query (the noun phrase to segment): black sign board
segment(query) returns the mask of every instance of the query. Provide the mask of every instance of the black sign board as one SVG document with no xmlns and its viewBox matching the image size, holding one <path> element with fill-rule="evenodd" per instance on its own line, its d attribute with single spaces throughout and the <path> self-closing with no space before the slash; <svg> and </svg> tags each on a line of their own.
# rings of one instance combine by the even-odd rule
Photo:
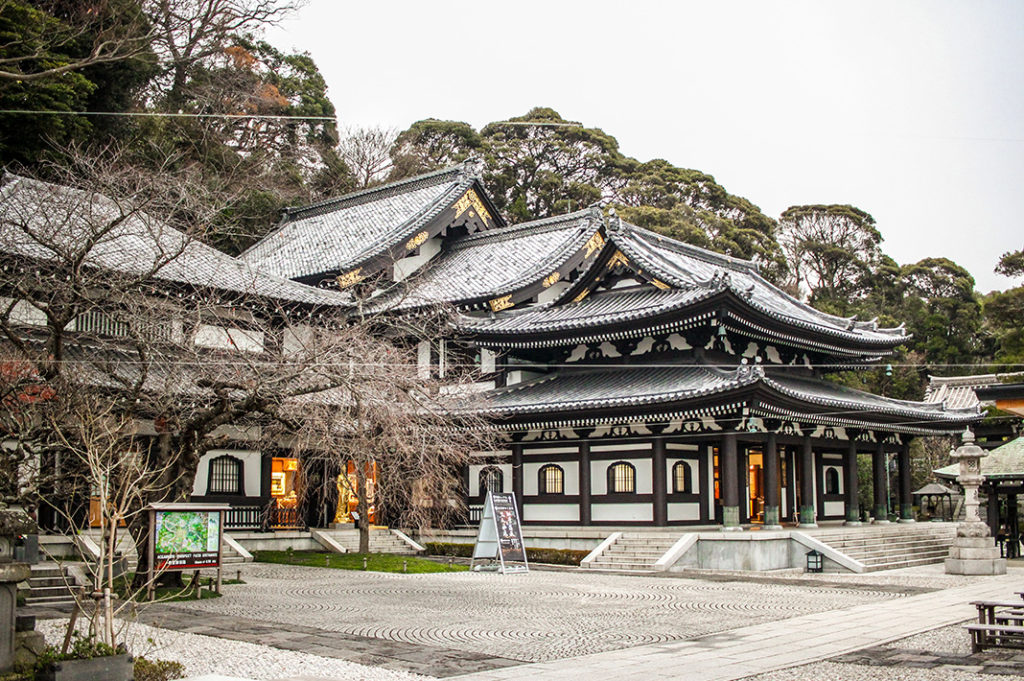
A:
<svg viewBox="0 0 1024 681">
<path fill-rule="evenodd" d="M 514 494 L 510 493 L 491 493 L 487 496 L 472 560 L 482 558 L 499 561 L 500 568 L 479 566 L 474 569 L 498 569 L 502 572 L 524 572 L 528 569 L 519 516 Z M 521 565 L 509 565 L 516 562 Z"/>
</svg>

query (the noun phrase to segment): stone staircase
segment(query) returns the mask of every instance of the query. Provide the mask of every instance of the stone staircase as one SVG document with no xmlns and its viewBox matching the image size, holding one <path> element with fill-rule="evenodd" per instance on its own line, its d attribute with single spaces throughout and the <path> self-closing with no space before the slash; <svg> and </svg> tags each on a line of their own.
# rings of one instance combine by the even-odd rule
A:
<svg viewBox="0 0 1024 681">
<path fill-rule="evenodd" d="M 624 532 L 616 541 L 607 547 L 591 562 L 584 564 L 587 569 L 649 572 L 654 570 L 654 565 L 675 543 L 682 533 Z"/>
<path fill-rule="evenodd" d="M 956 525 L 951 523 L 934 524 L 920 523 L 921 524 L 868 527 L 846 530 L 839 529 L 814 532 L 811 536 L 841 553 L 865 565 L 866 572 L 903 568 L 942 562 L 949 554 L 949 550 L 956 535 Z"/>
<path fill-rule="evenodd" d="M 28 581 L 29 588 L 25 596 L 25 605 L 30 606 L 44 606 L 48 607 L 70 605 L 74 604 L 74 598 L 69 588 L 75 586 L 74 580 L 63 567 L 53 562 L 46 561 L 31 566 L 31 575 Z"/>
<path fill-rule="evenodd" d="M 370 553 L 383 553 L 405 555 L 414 555 L 418 552 L 414 548 L 394 534 L 388 528 L 372 529 L 370 536 Z M 358 552 L 359 544 L 359 531 L 354 529 L 323 529 L 315 531 L 326 536 L 344 548 L 347 552 L 352 553 Z"/>
</svg>

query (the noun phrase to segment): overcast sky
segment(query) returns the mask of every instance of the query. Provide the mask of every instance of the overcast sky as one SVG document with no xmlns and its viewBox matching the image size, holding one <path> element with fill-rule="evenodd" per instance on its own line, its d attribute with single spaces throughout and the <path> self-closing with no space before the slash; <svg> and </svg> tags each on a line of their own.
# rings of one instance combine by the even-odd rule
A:
<svg viewBox="0 0 1024 681">
<path fill-rule="evenodd" d="M 506 2 L 315 0 L 268 37 L 277 47 L 311 52 L 326 80 L 342 126 L 380 125 L 402 129 L 425 117 L 467 121 L 476 127 L 526 113 L 532 106 L 551 106 L 565 118 L 601 128 L 618 139 L 622 152 L 642 160 L 657 158 L 710 173 L 730 192 L 747 198 L 773 218 L 795 203 L 850 203 L 872 213 L 884 237 L 884 250 L 902 264 L 930 256 L 951 258 L 971 271 L 983 292 L 1017 283 L 992 273 L 1000 254 L 1024 245 L 1024 1 L 1008 0 L 806 2 L 533 0 Z"/>
</svg>

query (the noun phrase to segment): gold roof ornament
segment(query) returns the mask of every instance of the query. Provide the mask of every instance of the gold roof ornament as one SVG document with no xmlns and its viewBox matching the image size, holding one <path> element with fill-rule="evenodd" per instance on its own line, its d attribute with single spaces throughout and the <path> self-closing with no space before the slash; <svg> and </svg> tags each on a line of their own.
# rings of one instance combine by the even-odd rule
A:
<svg viewBox="0 0 1024 681">
<path fill-rule="evenodd" d="M 463 196 L 459 198 L 455 205 L 455 217 L 457 218 L 469 210 L 469 217 L 475 217 L 476 213 L 485 224 L 490 220 L 494 221 L 489 212 L 481 199 L 475 190 L 470 188 Z"/>
<path fill-rule="evenodd" d="M 429 233 L 426 231 L 422 231 L 410 239 L 405 246 L 406 250 L 412 251 L 422 245 L 429 237 Z"/>
<path fill-rule="evenodd" d="M 364 277 L 361 272 L 363 267 L 359 267 L 345 274 L 339 275 L 336 280 L 339 288 L 343 290 L 361 281 Z"/>
<path fill-rule="evenodd" d="M 490 300 L 488 304 L 495 313 L 511 307 L 515 304 L 511 301 L 512 293 L 504 296 Z"/>
</svg>

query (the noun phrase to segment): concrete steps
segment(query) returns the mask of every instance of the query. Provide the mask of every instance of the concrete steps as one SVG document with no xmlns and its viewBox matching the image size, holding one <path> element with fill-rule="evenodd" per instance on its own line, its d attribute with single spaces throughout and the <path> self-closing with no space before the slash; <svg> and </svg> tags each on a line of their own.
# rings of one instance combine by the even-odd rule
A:
<svg viewBox="0 0 1024 681">
<path fill-rule="evenodd" d="M 955 525 L 945 524 L 939 527 L 925 525 L 866 528 L 855 530 L 838 530 L 814 533 L 814 537 L 839 552 L 865 565 L 868 572 L 917 566 L 943 562 L 956 535 Z"/>
<path fill-rule="evenodd" d="M 28 581 L 28 590 L 25 594 L 25 605 L 30 606 L 39 606 L 70 605 L 74 603 L 74 598 L 69 587 L 75 587 L 74 581 L 62 567 L 54 563 L 44 562 L 31 566 L 31 575 Z"/>
<path fill-rule="evenodd" d="M 675 543 L 680 535 L 663 533 L 623 533 L 618 539 L 608 546 L 592 561 L 585 564 L 587 569 L 634 571 L 653 571 L 655 564 Z"/>
<path fill-rule="evenodd" d="M 370 553 L 383 553 L 405 555 L 414 555 L 418 552 L 410 545 L 387 529 L 375 529 L 370 531 Z M 325 529 L 316 531 L 327 536 L 350 553 L 358 552 L 359 546 L 359 531 L 354 529 Z"/>
</svg>

